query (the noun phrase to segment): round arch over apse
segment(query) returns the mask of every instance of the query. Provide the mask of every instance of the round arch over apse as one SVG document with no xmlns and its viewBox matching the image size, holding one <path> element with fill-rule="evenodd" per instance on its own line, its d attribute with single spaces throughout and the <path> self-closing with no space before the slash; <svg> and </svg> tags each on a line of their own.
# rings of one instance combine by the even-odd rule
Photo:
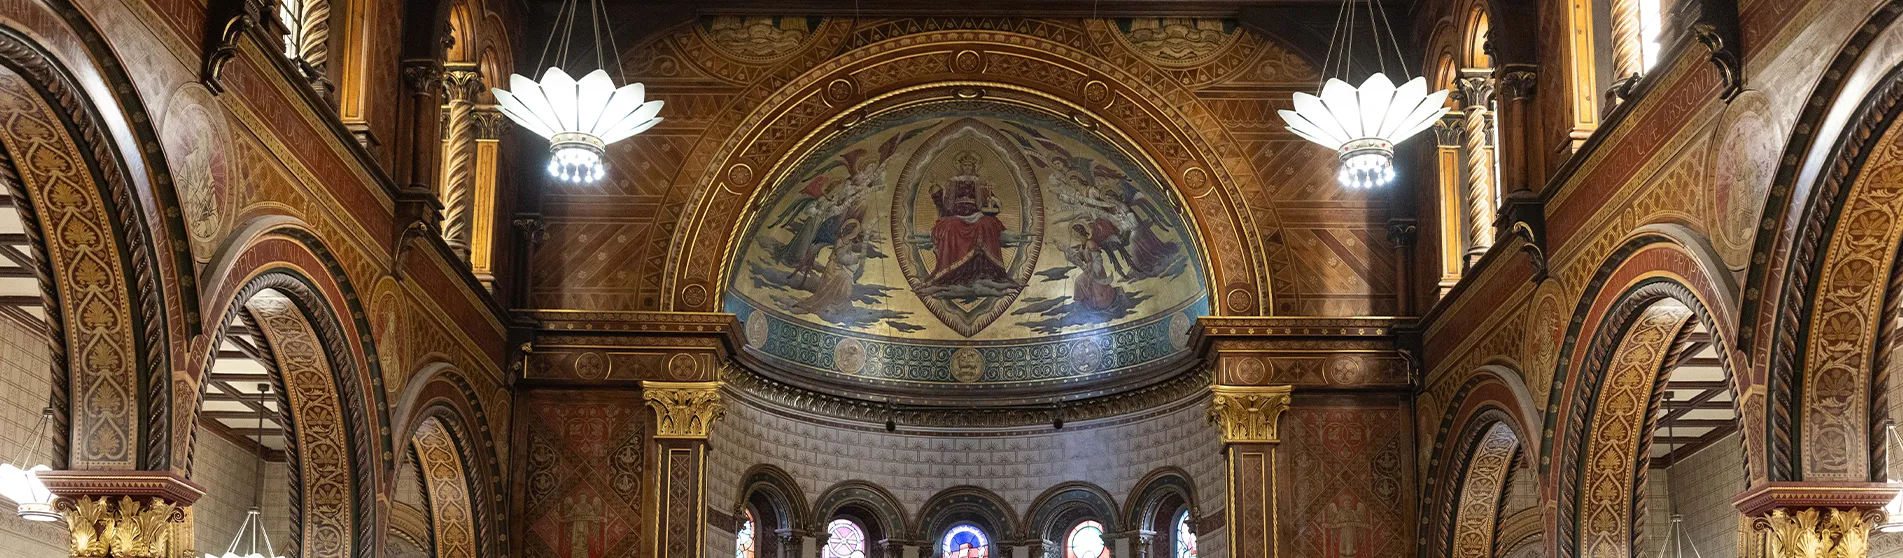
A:
<svg viewBox="0 0 1903 558">
<path fill-rule="evenodd" d="M 723 284 L 734 263 L 727 257 L 750 223 L 761 218 L 757 201 L 791 161 L 832 130 L 851 126 L 871 114 L 924 94 L 977 99 L 1007 93 L 1041 99 L 1080 124 L 1117 137 L 1127 133 L 1133 153 L 1145 154 L 1175 204 L 1203 241 L 1214 313 L 1247 315 L 1266 312 L 1271 307 L 1269 278 L 1259 271 L 1280 255 L 1279 244 L 1265 245 L 1255 232 L 1264 228 L 1254 221 L 1272 213 L 1248 210 L 1242 204 L 1238 183 L 1256 183 L 1254 171 L 1245 160 L 1217 155 L 1234 152 L 1228 137 L 1204 107 L 1175 105 L 1161 100 L 1186 95 L 1173 77 L 1140 64 L 1119 65 L 1044 38 L 1005 32 L 971 30 L 935 32 L 930 41 L 907 36 L 875 41 L 821 63 L 771 93 L 733 129 L 746 131 L 696 148 L 707 151 L 707 167 L 686 169 L 699 176 L 670 248 L 662 283 L 664 309 L 707 310 L 721 305 Z"/>
<path fill-rule="evenodd" d="M 54 365 L 51 400 L 57 431 L 54 467 L 163 470 L 175 467 L 185 445 L 174 440 L 174 363 L 183 354 L 179 343 L 195 329 L 196 294 L 173 280 L 180 269 L 189 269 L 189 256 L 161 248 L 184 236 L 179 218 L 157 213 L 155 199 L 171 199 L 170 177 L 148 116 L 126 75 L 90 25 L 73 10 L 61 11 L 66 28 L 54 24 L 27 32 L 0 26 L 0 158 L 0 182 L 17 201 L 36 265 L 33 270 L 43 290 Z M 68 321 L 81 305 L 107 310 L 83 324 Z M 48 37 L 55 42 L 43 44 L 28 36 Z M 75 70 L 98 79 L 78 80 Z"/>
</svg>

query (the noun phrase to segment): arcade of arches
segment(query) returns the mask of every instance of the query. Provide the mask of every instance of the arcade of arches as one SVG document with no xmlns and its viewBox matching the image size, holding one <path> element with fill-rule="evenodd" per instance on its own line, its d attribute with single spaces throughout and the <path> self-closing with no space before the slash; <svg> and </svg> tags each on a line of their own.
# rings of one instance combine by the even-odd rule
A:
<svg viewBox="0 0 1903 558">
<path fill-rule="evenodd" d="M 1287 131 L 1276 114 L 1343 65 L 1327 49 L 1340 4 L 1330 0 L 1044 1 L 625 0 L 599 3 L 623 77 L 665 103 L 660 125 L 606 148 L 606 178 L 578 184 L 546 176 L 547 142 L 505 118 L 491 89 L 592 44 L 558 45 L 561 0 L 5 0 L 0 17 L 0 463 L 38 466 L 60 517 L 0 514 L 0 557 L 163 558 L 252 553 L 311 558 L 1210 558 L 1630 557 L 1853 558 L 1903 555 L 1885 509 L 1903 488 L 1891 371 L 1903 363 L 1903 100 L 1903 2 L 1888 0 L 1379 0 L 1399 49 L 1354 49 L 1347 73 L 1399 64 L 1453 95 L 1432 129 L 1398 145 L 1394 183 L 1362 191 L 1337 184 L 1338 156 Z"/>
</svg>

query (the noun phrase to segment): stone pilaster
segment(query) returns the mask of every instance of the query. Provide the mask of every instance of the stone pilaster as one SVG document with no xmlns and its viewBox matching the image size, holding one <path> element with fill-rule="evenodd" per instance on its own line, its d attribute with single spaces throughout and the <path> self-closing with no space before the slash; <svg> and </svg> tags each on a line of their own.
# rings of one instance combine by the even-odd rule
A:
<svg viewBox="0 0 1903 558">
<path fill-rule="evenodd" d="M 493 289 L 496 224 L 498 219 L 497 199 L 502 195 L 498 190 L 500 151 L 500 139 L 508 121 L 495 105 L 477 105 L 471 115 L 475 132 L 474 147 L 475 151 L 473 183 L 472 210 L 470 221 L 469 261 L 472 271 L 483 284 Z"/>
<path fill-rule="evenodd" d="M 164 472 L 144 471 L 50 471 L 39 476 L 50 490 L 61 498 L 58 506 L 69 528 L 69 554 L 75 558 L 196 558 L 191 506 L 205 491 L 187 479 Z"/>
<path fill-rule="evenodd" d="M 1234 558 L 1273 558 L 1279 555 L 1278 520 L 1276 506 L 1276 454 L 1279 444 L 1278 426 L 1281 415 L 1289 406 L 1291 386 L 1235 386 L 1218 384 L 1211 387 L 1212 397 L 1208 413 L 1210 421 L 1218 427 L 1224 445 L 1229 501 L 1226 512 L 1229 553 Z"/>
<path fill-rule="evenodd" d="M 704 474 L 708 435 L 712 425 L 725 413 L 718 382 L 677 382 L 641 381 L 642 394 L 649 408 L 655 412 L 653 476 L 651 480 L 653 509 L 654 556 L 666 556 L 672 558 L 698 558 L 703 555 L 702 541 L 705 525 L 704 501 L 705 487 Z"/>
</svg>

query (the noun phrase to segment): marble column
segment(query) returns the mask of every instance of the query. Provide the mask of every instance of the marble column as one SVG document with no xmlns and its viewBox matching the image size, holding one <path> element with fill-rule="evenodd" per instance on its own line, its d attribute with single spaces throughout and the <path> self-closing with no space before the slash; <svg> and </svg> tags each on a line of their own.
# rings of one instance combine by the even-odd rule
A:
<svg viewBox="0 0 1903 558">
<path fill-rule="evenodd" d="M 161 471 L 50 471 L 39 476 L 49 489 L 61 498 L 59 506 L 69 529 L 69 553 L 75 558 L 198 558 L 194 538 L 191 505 L 204 494 L 204 489 L 185 478 Z"/>
<path fill-rule="evenodd" d="M 1278 430 L 1279 418 L 1288 407 L 1292 390 L 1290 386 L 1238 386 L 1217 384 L 1211 387 L 1212 397 L 1208 412 L 1210 421 L 1220 429 L 1224 450 L 1229 504 L 1226 509 L 1229 555 L 1233 558 L 1274 558 L 1279 556 L 1278 520 L 1276 506 Z"/>
<path fill-rule="evenodd" d="M 725 413 L 718 382 L 677 382 L 641 381 L 642 394 L 648 406 L 655 414 L 653 473 L 649 486 L 655 487 L 650 496 L 651 509 L 656 510 L 651 519 L 655 556 L 674 558 L 698 558 L 702 556 L 705 525 L 704 499 L 705 483 L 704 474 L 709 432 L 713 423 Z"/>
</svg>

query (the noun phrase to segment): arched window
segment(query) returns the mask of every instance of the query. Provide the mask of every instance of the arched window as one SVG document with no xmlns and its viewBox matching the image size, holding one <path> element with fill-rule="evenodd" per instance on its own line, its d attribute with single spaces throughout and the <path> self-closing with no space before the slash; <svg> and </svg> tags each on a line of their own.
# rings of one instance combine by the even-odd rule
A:
<svg viewBox="0 0 1903 558">
<path fill-rule="evenodd" d="M 305 25 L 305 3 L 301 0 L 281 0 L 278 10 L 278 16 L 286 31 L 283 39 L 285 51 L 285 56 L 295 60 L 301 57 L 303 48 L 302 41 L 303 29 Z"/>
<path fill-rule="evenodd" d="M 1065 558 L 1107 558 L 1108 554 L 1103 537 L 1103 527 L 1098 521 L 1085 521 L 1074 526 L 1066 537 L 1065 548 Z"/>
<path fill-rule="evenodd" d="M 1196 535 L 1191 525 L 1189 511 L 1185 509 L 1179 513 L 1174 523 L 1174 558 L 1197 558 Z"/>
<path fill-rule="evenodd" d="M 866 554 L 866 544 L 864 530 L 858 525 L 849 519 L 834 519 L 827 527 L 828 536 L 823 553 L 823 558 L 864 558 Z"/>
<path fill-rule="evenodd" d="M 960 524 L 951 528 L 944 536 L 941 543 L 941 554 L 946 558 L 987 558 L 989 547 L 988 538 L 979 528 L 971 524 Z"/>
<path fill-rule="evenodd" d="M 1642 59 L 1642 71 L 1646 71 L 1655 66 L 1662 51 L 1660 40 L 1663 16 L 1662 7 L 1662 0 L 1638 0 L 1639 45 Z"/>
<path fill-rule="evenodd" d="M 736 532 L 735 553 L 735 558 L 754 558 L 756 550 L 755 535 L 755 523 L 751 509 L 745 511 L 742 522 Z"/>
</svg>

